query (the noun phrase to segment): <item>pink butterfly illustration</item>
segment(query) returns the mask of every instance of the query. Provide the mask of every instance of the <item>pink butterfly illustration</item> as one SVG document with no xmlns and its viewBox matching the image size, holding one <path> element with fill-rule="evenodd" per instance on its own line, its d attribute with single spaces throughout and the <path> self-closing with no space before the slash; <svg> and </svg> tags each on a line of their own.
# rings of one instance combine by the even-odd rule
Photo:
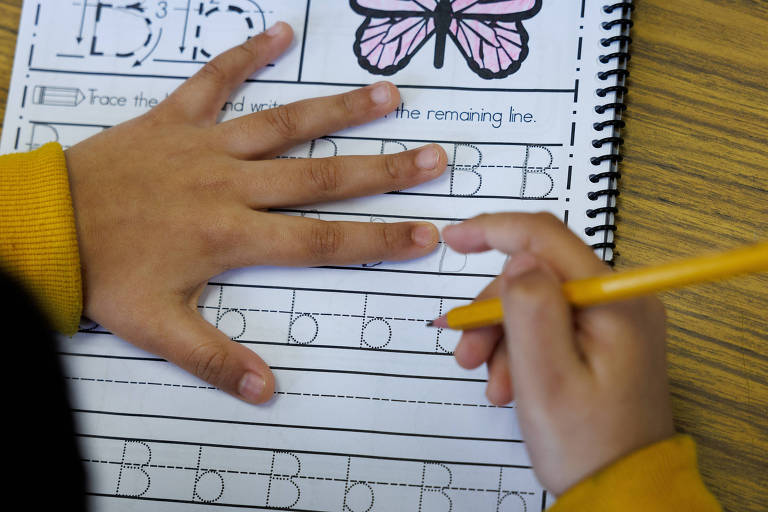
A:
<svg viewBox="0 0 768 512">
<path fill-rule="evenodd" d="M 446 39 L 449 35 L 474 73 L 485 79 L 503 78 L 517 71 L 528 53 L 528 35 L 520 21 L 534 16 L 541 9 L 541 0 L 350 0 L 351 9 L 367 17 L 357 31 L 353 49 L 361 66 L 373 74 L 390 75 L 406 67 L 415 53 L 435 34 L 434 67 L 441 68 L 444 62 Z"/>
</svg>

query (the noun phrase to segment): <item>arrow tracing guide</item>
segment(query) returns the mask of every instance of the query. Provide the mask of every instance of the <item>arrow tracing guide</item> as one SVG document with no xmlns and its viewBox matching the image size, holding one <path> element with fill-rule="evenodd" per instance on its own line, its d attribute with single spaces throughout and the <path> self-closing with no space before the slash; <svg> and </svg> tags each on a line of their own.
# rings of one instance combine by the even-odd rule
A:
<svg viewBox="0 0 768 512">
<path fill-rule="evenodd" d="M 64 11 L 67 16 L 78 22 L 68 25 L 77 31 L 73 34 L 62 33 L 63 40 L 56 57 L 63 59 L 105 58 L 132 67 L 140 67 L 149 59 L 159 62 L 191 63 L 204 61 L 224 50 L 221 34 L 234 31 L 249 37 L 265 30 L 276 12 L 270 7 L 260 7 L 273 3 L 268 0 L 230 0 L 223 2 L 212 0 L 189 0 L 182 2 L 158 0 L 153 2 L 143 1 L 104 2 L 83 0 L 71 3 L 71 8 Z M 44 4 L 40 4 L 42 17 L 46 15 Z"/>
</svg>

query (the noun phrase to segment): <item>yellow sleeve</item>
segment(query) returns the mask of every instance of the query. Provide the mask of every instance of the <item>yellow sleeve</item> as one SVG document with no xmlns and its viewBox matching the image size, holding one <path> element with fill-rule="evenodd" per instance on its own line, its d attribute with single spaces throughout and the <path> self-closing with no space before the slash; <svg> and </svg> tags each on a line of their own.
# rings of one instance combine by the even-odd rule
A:
<svg viewBox="0 0 768 512">
<path fill-rule="evenodd" d="M 62 333 L 71 335 L 77 330 L 82 308 L 82 290 L 79 254 L 74 214 L 64 153 L 59 143 L 50 143 L 32 152 L 0 156 L 0 265 L 26 287 L 49 318 L 53 327 Z"/>
<path fill-rule="evenodd" d="M 553 512 L 587 511 L 594 512 L 622 512 L 643 511 L 666 512 L 720 512 L 721 508 L 715 498 L 705 487 L 698 471 L 694 441 L 687 435 L 678 435 L 641 449 L 623 458 L 567 490 L 548 511 Z"/>
</svg>

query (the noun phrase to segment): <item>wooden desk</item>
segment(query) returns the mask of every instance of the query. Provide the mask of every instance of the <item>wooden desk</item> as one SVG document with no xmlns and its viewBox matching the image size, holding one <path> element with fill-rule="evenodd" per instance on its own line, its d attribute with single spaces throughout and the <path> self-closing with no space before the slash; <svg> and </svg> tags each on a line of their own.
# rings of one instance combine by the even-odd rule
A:
<svg viewBox="0 0 768 512">
<path fill-rule="evenodd" d="M 768 3 L 746 1 L 638 0 L 634 18 L 631 70 L 621 187 L 617 269 L 768 239 Z M 698 444 L 701 470 L 707 483 L 728 511 L 768 511 L 768 275 L 741 278 L 718 284 L 694 287 L 662 295 L 669 314 L 669 360 L 674 410 L 678 429 L 693 435 Z"/>
<path fill-rule="evenodd" d="M 622 269 L 768 238 L 768 10 L 768 4 L 750 1 L 638 0 L 634 18 L 631 81 L 619 221 L 617 268 Z M 700 463 L 705 480 L 727 510 L 756 512 L 768 509 L 768 275 L 749 277 L 663 294 L 669 313 L 669 356 L 673 398 L 678 429 L 692 434 L 699 444 Z M 21 0 L 0 0 L 0 114 L 4 113 Z"/>
</svg>

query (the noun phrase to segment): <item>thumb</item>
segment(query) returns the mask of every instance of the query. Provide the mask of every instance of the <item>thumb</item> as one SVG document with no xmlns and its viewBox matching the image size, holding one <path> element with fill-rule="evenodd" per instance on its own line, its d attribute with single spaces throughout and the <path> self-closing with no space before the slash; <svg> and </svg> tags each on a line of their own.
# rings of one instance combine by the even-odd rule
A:
<svg viewBox="0 0 768 512">
<path fill-rule="evenodd" d="M 510 369 L 517 400 L 528 400 L 545 403 L 562 393 L 563 389 L 576 373 L 585 371 L 576 344 L 571 309 L 562 292 L 560 280 L 549 267 L 530 252 L 518 252 L 511 255 L 501 278 L 501 296 L 504 308 L 504 326 L 510 360 Z"/>
<path fill-rule="evenodd" d="M 182 368 L 222 390 L 240 399 L 253 404 L 263 403 L 271 398 L 274 392 L 274 376 L 266 363 L 250 349 L 232 340 L 208 322 L 196 311 L 180 304 L 166 313 L 163 324 L 165 332 L 159 333 L 156 339 L 147 344 L 150 350 Z"/>
</svg>

